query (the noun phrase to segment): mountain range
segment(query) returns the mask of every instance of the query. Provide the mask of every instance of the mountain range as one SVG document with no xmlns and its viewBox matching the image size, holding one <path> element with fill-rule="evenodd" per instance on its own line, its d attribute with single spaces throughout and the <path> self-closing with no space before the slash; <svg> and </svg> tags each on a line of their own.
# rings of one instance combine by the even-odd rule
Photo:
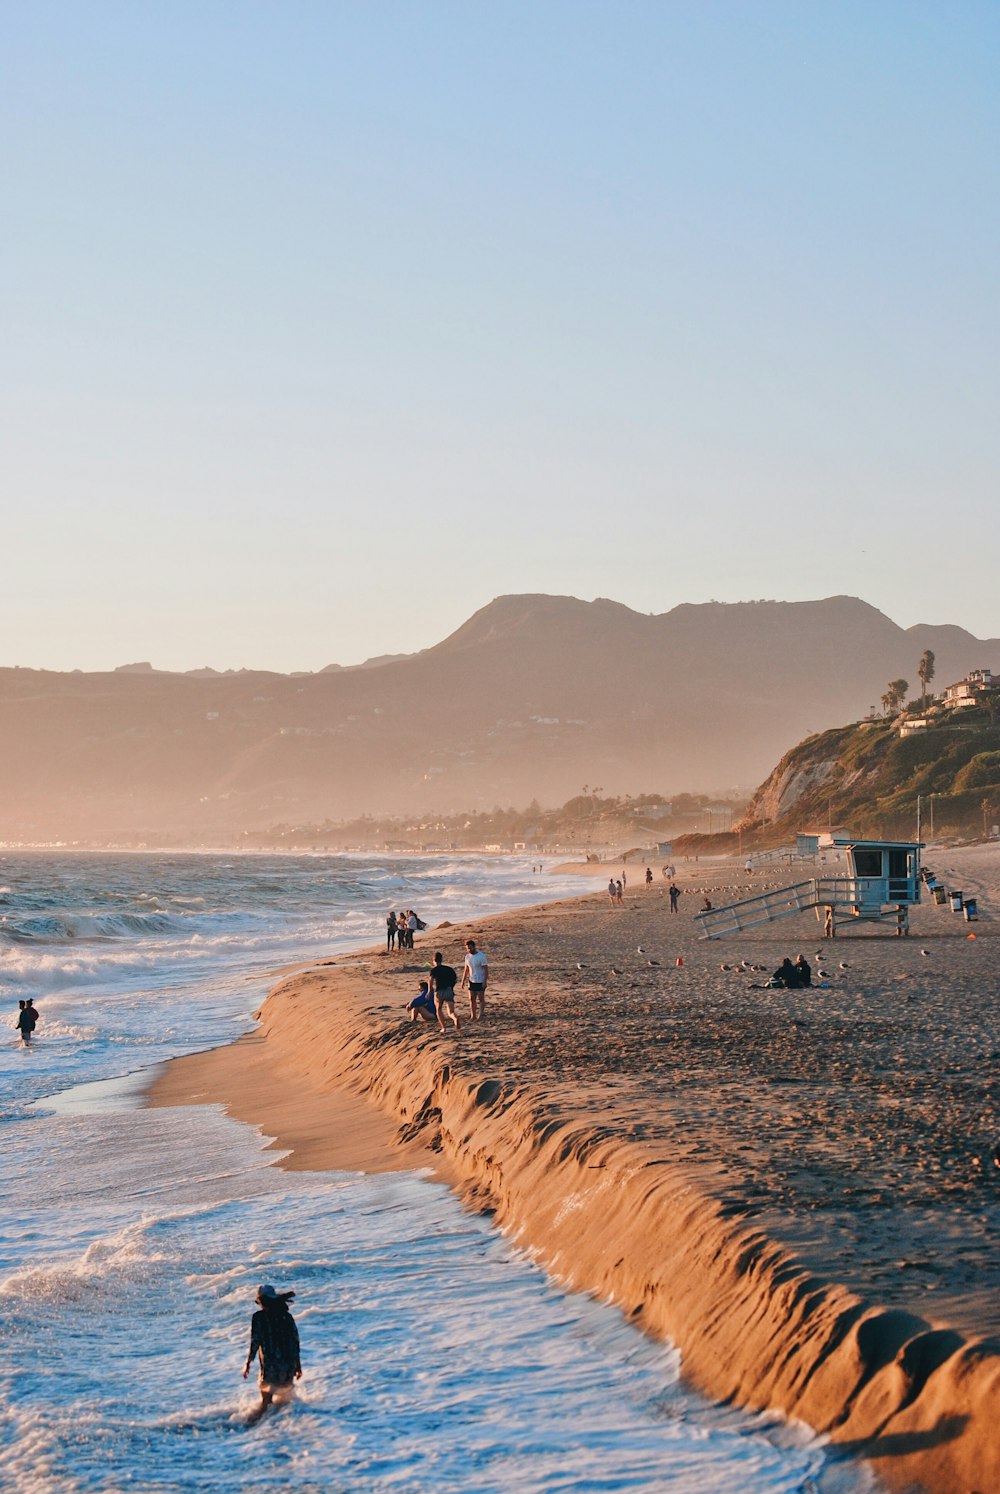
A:
<svg viewBox="0 0 1000 1494">
<path fill-rule="evenodd" d="M 937 689 L 975 668 L 1000 666 L 1000 639 L 979 640 L 958 626 L 921 624 L 904 630 L 864 600 L 842 596 L 817 601 L 684 604 L 659 615 L 642 615 L 614 601 L 517 594 L 494 599 L 442 642 L 418 653 L 382 656 L 359 666 L 288 675 L 259 671 L 168 673 L 142 663 L 99 674 L 0 668 L 0 841 L 43 842 L 125 839 L 218 844 L 247 829 L 341 818 L 359 813 L 420 814 L 530 802 L 560 803 L 586 786 L 606 793 L 708 791 L 755 786 L 799 738 L 868 713 L 894 677 L 905 677 L 917 695 L 917 664 L 925 648 L 935 652 Z"/>
</svg>

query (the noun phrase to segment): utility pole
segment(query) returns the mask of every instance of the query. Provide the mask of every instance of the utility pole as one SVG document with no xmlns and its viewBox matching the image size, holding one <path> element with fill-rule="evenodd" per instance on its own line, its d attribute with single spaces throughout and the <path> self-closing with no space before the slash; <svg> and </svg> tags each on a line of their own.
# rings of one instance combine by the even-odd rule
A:
<svg viewBox="0 0 1000 1494">
<path fill-rule="evenodd" d="M 920 843 L 921 837 L 921 796 L 918 792 L 917 798 L 916 821 L 916 840 Z"/>
</svg>

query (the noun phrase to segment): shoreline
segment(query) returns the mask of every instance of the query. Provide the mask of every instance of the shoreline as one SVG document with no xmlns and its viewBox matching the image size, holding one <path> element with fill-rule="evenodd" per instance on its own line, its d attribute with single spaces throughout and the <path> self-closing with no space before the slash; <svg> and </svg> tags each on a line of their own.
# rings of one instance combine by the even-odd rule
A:
<svg viewBox="0 0 1000 1494">
<path fill-rule="evenodd" d="M 747 980 L 719 970 L 734 954 L 772 961 L 802 946 L 812 959 L 817 927 L 804 916 L 733 944 L 698 942 L 689 914 L 703 885 L 717 894 L 746 880 L 740 867 L 702 863 L 681 868 L 688 912 L 671 921 L 658 888 L 629 887 L 623 909 L 596 893 L 428 932 L 416 950 L 401 955 L 370 948 L 286 977 L 266 998 L 257 1031 L 229 1046 L 172 1062 L 150 1088 L 151 1104 L 220 1103 L 294 1151 L 281 1165 L 366 1170 L 431 1165 L 471 1207 L 488 1212 L 562 1283 L 613 1301 L 644 1331 L 678 1344 L 686 1377 L 715 1399 L 792 1414 L 875 1466 L 885 1480 L 937 1490 L 1000 1489 L 990 1412 L 1000 1401 L 1000 1340 L 975 1342 L 974 1330 L 997 1333 L 997 1265 L 976 1229 L 995 1220 L 994 1195 L 958 1189 L 948 1153 L 963 1117 L 944 1128 L 919 1115 L 911 1070 L 957 1063 L 929 1015 L 940 1002 L 941 970 L 968 956 L 970 989 L 987 974 L 997 932 L 985 922 L 974 945 L 961 942 L 954 923 L 922 903 L 909 941 L 851 935 L 834 946 L 851 967 L 821 992 L 747 991 Z M 402 1005 L 438 943 L 452 963 L 467 931 L 482 939 L 492 958 L 488 1018 L 454 1038 L 405 1024 Z M 915 1185 L 896 1189 L 874 1164 L 872 1126 L 858 1095 L 897 1124 L 889 1136 Z M 883 1043 L 867 1070 L 836 1071 L 850 1061 L 862 1028 L 866 1045 Z M 904 1054 L 887 1083 L 871 1078 L 892 1048 Z M 989 885 L 1000 885 L 1000 858 L 983 856 Z M 956 1106 L 955 1085 L 941 1080 L 943 1112 Z M 660 956 L 655 966 L 637 954 L 639 944 Z M 939 1130 L 937 1156 L 911 1148 L 931 1145 Z M 825 1051 L 828 1073 L 813 1071 Z"/>
</svg>

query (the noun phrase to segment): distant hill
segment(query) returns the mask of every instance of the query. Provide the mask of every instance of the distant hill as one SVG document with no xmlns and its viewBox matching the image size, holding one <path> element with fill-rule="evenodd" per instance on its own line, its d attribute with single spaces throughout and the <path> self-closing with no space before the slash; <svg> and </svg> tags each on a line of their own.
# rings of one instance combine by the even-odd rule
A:
<svg viewBox="0 0 1000 1494">
<path fill-rule="evenodd" d="M 865 714 L 896 676 L 915 681 L 919 656 L 928 646 L 937 654 L 937 684 L 959 678 L 972 668 L 1000 665 L 1000 640 L 978 640 L 958 627 L 922 625 L 904 631 L 870 604 L 846 596 L 811 602 L 683 605 L 661 615 L 642 615 L 612 601 L 531 595 L 497 598 L 435 647 L 357 667 L 293 676 L 247 670 L 183 675 L 142 668 L 96 674 L 0 669 L 0 840 L 142 838 L 216 842 L 255 827 L 339 819 L 360 813 L 409 814 L 526 803 L 558 804 L 587 786 L 611 794 L 642 790 L 711 792 L 759 782 L 790 741 Z"/>
</svg>

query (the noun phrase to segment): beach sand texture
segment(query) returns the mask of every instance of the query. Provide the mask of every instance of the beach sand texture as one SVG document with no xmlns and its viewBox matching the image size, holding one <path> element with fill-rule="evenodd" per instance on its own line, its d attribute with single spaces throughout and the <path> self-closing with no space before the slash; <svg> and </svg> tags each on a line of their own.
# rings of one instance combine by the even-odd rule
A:
<svg viewBox="0 0 1000 1494">
<path fill-rule="evenodd" d="M 715 901 L 783 878 L 779 868 L 746 875 L 739 863 L 680 864 L 681 911 L 669 914 L 662 877 L 647 891 L 633 868 L 623 907 L 611 907 L 606 892 L 427 933 L 413 953 L 364 952 L 361 964 L 321 966 L 290 975 L 265 1001 L 258 1031 L 226 1048 L 174 1061 L 151 1087 L 153 1104 L 222 1103 L 294 1152 L 281 1164 L 315 1168 L 435 1165 L 473 1207 L 486 1210 L 564 1283 L 615 1301 L 636 1325 L 681 1347 L 685 1375 L 714 1398 L 796 1415 L 851 1453 L 870 1459 L 888 1483 L 944 1491 L 1000 1491 L 1000 1294 L 995 1243 L 1000 1216 L 997 978 L 1000 849 L 987 847 L 925 855 L 943 881 L 980 897 L 976 924 L 926 902 L 913 912 L 910 939 L 859 930 L 824 944 L 814 914 L 802 914 L 737 938 L 700 942 L 692 917 L 706 888 Z M 457 967 L 467 932 L 482 940 L 492 966 L 487 1019 L 455 1037 L 405 1023 L 403 1005 L 436 947 Z M 830 975 L 827 987 L 794 992 L 749 989 L 764 977 L 719 969 L 742 959 L 771 968 L 800 952 Z"/>
</svg>

